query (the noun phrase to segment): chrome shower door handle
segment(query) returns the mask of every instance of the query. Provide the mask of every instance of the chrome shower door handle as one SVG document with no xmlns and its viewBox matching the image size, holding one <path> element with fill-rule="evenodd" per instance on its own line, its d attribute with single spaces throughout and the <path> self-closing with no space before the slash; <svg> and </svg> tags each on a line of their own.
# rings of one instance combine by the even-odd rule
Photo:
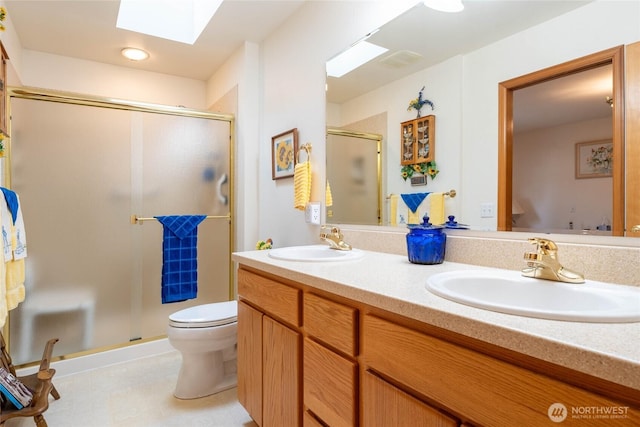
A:
<svg viewBox="0 0 640 427">
<path fill-rule="evenodd" d="M 216 185 L 217 197 L 220 202 L 224 205 L 228 205 L 229 200 L 227 195 L 222 194 L 222 186 L 226 183 L 228 182 L 228 177 L 226 173 L 223 173 L 221 177 L 218 180 Z"/>
</svg>

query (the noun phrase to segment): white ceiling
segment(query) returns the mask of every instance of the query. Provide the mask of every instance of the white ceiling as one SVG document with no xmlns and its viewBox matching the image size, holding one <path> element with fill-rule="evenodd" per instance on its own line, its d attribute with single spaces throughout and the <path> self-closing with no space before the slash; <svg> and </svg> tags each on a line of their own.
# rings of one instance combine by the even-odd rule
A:
<svg viewBox="0 0 640 427">
<path fill-rule="evenodd" d="M 166 40 L 116 28 L 119 0 L 5 0 L 8 18 L 5 24 L 14 26 L 23 48 L 31 50 L 201 80 L 206 80 L 246 41 L 259 43 L 264 39 L 308 0 L 225 0 L 216 14 L 194 45 Z M 591 1 L 563 0 L 464 0 L 465 9 L 462 13 L 450 14 L 434 11 L 419 4 L 402 16 L 389 23 L 368 40 L 391 50 L 362 69 L 354 71 L 339 79 L 329 78 L 328 101 L 338 103 L 442 61 L 455 55 L 471 51 L 581 6 Z M 126 60 L 119 53 L 126 46 L 141 47 L 152 55 L 149 60 L 138 63 Z M 410 65 L 401 67 L 390 65 L 390 57 L 407 51 L 419 53 L 423 59 Z"/>
<path fill-rule="evenodd" d="M 467 53 L 587 4 L 590 1 L 492 0 L 464 0 L 465 8 L 463 12 L 451 14 L 434 11 L 420 4 L 382 27 L 366 40 L 389 49 L 386 53 L 340 78 L 328 77 L 327 101 L 340 104 L 381 86 L 439 63 L 457 55 Z M 514 132 L 525 132 L 540 128 L 611 116 L 611 109 L 605 98 L 612 95 L 612 71 L 609 65 L 516 91 L 514 98 Z M 406 58 L 417 55 L 418 59 L 410 63 L 402 63 Z"/>
<path fill-rule="evenodd" d="M 379 31 L 366 40 L 390 50 L 388 52 L 340 78 L 328 78 L 328 101 L 339 104 L 388 83 L 439 63 L 458 55 L 470 52 L 582 6 L 591 1 L 561 0 L 464 0 L 465 9 L 459 13 L 449 13 L 439 12 L 428 8 L 422 4 L 418 4 L 402 15 L 381 27 Z M 389 60 L 404 53 L 418 53 L 420 58 L 411 64 L 400 67 L 389 64 Z"/>
<path fill-rule="evenodd" d="M 5 20 L 5 25 L 13 25 L 24 49 L 43 52 L 201 80 L 206 80 L 246 41 L 260 43 L 303 4 L 306 0 L 225 0 L 200 37 L 193 45 L 186 44 L 149 36 L 126 30 L 116 28 L 119 0 L 5 0 L 9 22 Z M 152 56 L 146 61 L 137 64 L 127 60 L 120 55 L 121 49 L 128 46 L 137 47 L 147 50 Z"/>
<path fill-rule="evenodd" d="M 606 100 L 607 96 L 611 97 L 613 89 L 613 66 L 609 64 L 570 75 L 514 91 L 513 105 L 514 115 L 513 119 L 514 127 L 514 133 L 528 132 L 540 127 L 547 127 L 602 118 L 612 119 L 612 109 Z"/>
</svg>

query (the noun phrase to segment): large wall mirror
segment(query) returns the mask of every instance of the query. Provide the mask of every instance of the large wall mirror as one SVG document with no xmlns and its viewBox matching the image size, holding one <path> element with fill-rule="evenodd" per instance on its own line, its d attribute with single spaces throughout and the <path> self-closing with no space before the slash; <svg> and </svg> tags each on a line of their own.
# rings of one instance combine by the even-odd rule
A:
<svg viewBox="0 0 640 427">
<path fill-rule="evenodd" d="M 640 39 L 640 34 L 610 28 L 606 40 L 599 36 L 570 40 L 565 30 L 575 20 L 589 28 L 606 7 L 610 17 L 626 22 L 629 13 L 637 13 L 637 5 L 583 1 L 534 2 L 480 1 L 465 3 L 465 10 L 458 14 L 441 14 L 419 4 L 383 26 L 365 40 L 390 50 L 341 77 L 327 77 L 327 127 L 340 127 L 381 114 L 385 115 L 387 126 L 374 132 L 384 135 L 382 147 L 382 195 L 409 192 L 458 190 L 458 196 L 450 202 L 448 213 L 460 214 L 457 219 L 477 230 L 511 230 L 579 234 L 617 235 L 624 235 L 624 93 L 623 46 Z M 588 92 L 581 88 L 584 105 L 594 107 L 586 117 L 567 119 L 562 126 L 580 128 L 587 133 L 564 138 L 568 157 L 558 166 L 551 166 L 550 157 L 559 162 L 558 152 L 548 152 L 537 160 L 540 171 L 561 184 L 566 180 L 555 173 L 560 169 L 571 177 L 581 188 L 567 188 L 564 192 L 603 193 L 592 201 L 541 200 L 539 195 L 513 197 L 512 172 L 523 168 L 511 163 L 514 158 L 531 161 L 526 151 L 502 151 L 505 136 L 525 127 L 517 117 L 533 117 L 535 109 L 548 112 L 555 111 L 552 98 L 569 99 L 586 78 L 609 82 L 602 85 L 587 84 Z M 437 120 L 438 162 L 441 173 L 424 188 L 414 188 L 399 178 L 399 124 L 412 118 L 405 110 L 422 85 L 426 85 L 426 97 L 434 101 Z M 614 150 L 612 176 L 592 178 L 577 177 L 575 167 L 577 143 L 601 142 Z M 520 106 L 499 124 L 503 106 L 499 107 L 499 84 L 575 60 L 579 63 L 558 73 L 531 80 L 512 89 L 510 102 Z M 479 206 L 483 202 L 495 203 L 496 217 L 483 218 Z M 535 92 L 549 89 L 543 82 L 555 87 L 553 96 L 536 101 Z M 538 139 L 539 149 L 530 146 L 526 150 L 543 151 L 542 139 Z M 383 202 L 381 225 L 388 225 Z M 559 40 L 557 49 L 548 49 L 549 41 Z M 476 64 L 487 64 L 491 69 L 479 68 Z M 327 163 L 335 161 L 327 152 Z M 576 109 L 559 107 L 566 112 Z M 550 191 L 541 190 L 546 198 Z M 588 184 L 598 189 L 585 189 Z M 517 213 L 511 216 L 515 204 Z M 537 25 L 545 29 L 537 32 Z M 578 79 L 578 71 L 585 75 Z"/>
</svg>

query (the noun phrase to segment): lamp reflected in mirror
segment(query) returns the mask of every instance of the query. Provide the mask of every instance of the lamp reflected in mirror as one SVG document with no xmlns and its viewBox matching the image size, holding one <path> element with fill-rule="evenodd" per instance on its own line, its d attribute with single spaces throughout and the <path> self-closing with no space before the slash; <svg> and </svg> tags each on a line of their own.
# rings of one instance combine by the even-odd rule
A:
<svg viewBox="0 0 640 427">
<path fill-rule="evenodd" d="M 460 12 L 464 10 L 464 6 L 461 0 L 424 0 L 423 2 L 425 6 L 438 11 L 452 13 Z"/>
<path fill-rule="evenodd" d="M 523 208 L 520 204 L 517 199 L 513 198 L 512 201 L 512 223 L 514 227 L 516 227 L 518 218 L 525 213 L 525 212 Z"/>
</svg>

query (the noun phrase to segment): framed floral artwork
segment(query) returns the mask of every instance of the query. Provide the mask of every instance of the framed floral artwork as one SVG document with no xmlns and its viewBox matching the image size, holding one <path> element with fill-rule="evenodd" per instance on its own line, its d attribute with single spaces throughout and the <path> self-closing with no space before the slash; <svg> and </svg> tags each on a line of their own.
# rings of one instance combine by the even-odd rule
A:
<svg viewBox="0 0 640 427">
<path fill-rule="evenodd" d="M 613 160 L 613 144 L 611 139 L 603 140 L 576 143 L 575 153 L 575 175 L 576 179 L 591 178 L 608 177 L 612 176 Z"/>
<path fill-rule="evenodd" d="M 296 155 L 298 148 L 298 132 L 296 128 L 292 129 L 272 137 L 272 179 L 274 180 L 293 176 L 296 159 Z"/>
</svg>

